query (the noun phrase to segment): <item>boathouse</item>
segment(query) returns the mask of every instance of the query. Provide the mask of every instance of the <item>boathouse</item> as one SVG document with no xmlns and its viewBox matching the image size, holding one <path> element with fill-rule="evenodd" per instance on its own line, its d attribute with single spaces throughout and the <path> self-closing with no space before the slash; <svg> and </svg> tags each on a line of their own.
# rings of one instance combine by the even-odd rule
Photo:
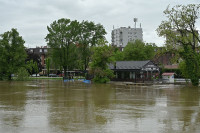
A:
<svg viewBox="0 0 200 133">
<path fill-rule="evenodd" d="M 152 62 L 153 61 L 147 60 L 145 61 L 116 61 L 116 63 L 112 64 L 109 65 L 109 68 L 114 71 L 115 77 L 115 78 L 111 80 L 115 81 L 127 81 L 138 82 L 151 81 L 159 78 L 159 76 L 160 70 L 159 72 L 159 67 Z"/>
</svg>

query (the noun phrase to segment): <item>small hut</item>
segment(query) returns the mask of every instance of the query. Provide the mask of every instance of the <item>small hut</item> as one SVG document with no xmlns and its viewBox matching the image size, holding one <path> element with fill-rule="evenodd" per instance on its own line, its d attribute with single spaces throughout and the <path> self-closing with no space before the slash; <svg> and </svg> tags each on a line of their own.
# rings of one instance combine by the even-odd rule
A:
<svg viewBox="0 0 200 133">
<path fill-rule="evenodd" d="M 162 82 L 165 83 L 174 83 L 174 77 L 175 73 L 163 73 L 162 76 Z"/>
</svg>

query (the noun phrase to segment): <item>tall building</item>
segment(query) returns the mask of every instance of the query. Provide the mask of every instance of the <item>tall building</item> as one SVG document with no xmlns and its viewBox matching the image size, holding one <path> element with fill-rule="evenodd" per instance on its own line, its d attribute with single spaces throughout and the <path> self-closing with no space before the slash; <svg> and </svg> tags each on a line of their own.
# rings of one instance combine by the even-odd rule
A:
<svg viewBox="0 0 200 133">
<path fill-rule="evenodd" d="M 141 27 L 139 28 L 131 28 L 130 26 L 128 27 L 122 27 L 115 29 L 113 29 L 111 35 L 112 33 L 112 45 L 123 48 L 127 45 L 128 42 L 132 41 L 139 40 L 143 41 L 143 32 Z"/>
</svg>

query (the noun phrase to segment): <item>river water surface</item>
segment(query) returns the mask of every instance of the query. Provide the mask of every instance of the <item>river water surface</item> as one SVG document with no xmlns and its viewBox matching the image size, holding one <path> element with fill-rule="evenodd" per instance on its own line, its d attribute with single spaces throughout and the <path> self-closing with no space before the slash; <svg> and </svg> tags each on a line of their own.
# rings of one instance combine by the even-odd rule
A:
<svg viewBox="0 0 200 133">
<path fill-rule="evenodd" d="M 0 133 L 63 133 L 67 132 L 72 133 L 131 133 L 135 132 L 158 133 L 200 133 L 200 88 L 194 88 L 177 85 L 163 85 L 141 86 L 127 86 L 112 84 L 86 84 L 79 82 L 62 83 L 62 81 L 50 80 L 36 80 L 38 81 L 18 82 L 0 82 Z"/>
</svg>

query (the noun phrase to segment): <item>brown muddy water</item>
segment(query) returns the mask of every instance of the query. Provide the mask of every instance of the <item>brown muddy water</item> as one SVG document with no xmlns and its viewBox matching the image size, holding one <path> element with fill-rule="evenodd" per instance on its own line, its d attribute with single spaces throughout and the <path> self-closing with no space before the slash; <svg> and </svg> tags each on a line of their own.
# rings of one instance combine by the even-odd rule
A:
<svg viewBox="0 0 200 133">
<path fill-rule="evenodd" d="M 38 81 L 18 82 L 0 82 L 0 133 L 63 133 L 67 132 L 72 133 L 131 133 L 135 132 L 158 133 L 200 133 L 200 89 L 196 88 L 186 87 L 182 85 L 163 85 L 141 86 L 120 86 L 113 84 L 88 84 L 77 82 L 63 83 L 62 81 L 48 80 L 36 80 Z"/>
</svg>

